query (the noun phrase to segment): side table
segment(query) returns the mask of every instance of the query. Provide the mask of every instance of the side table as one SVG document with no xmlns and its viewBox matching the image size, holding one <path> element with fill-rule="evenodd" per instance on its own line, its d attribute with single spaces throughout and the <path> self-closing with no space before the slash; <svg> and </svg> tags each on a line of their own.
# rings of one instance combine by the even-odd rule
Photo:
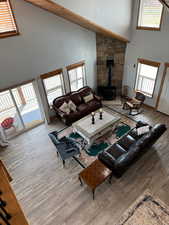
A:
<svg viewBox="0 0 169 225">
<path fill-rule="evenodd" d="M 79 174 L 79 179 L 82 186 L 83 184 L 82 180 L 83 181 L 91 188 L 93 195 L 93 201 L 95 197 L 95 191 L 97 187 L 101 184 L 102 184 L 109 176 L 111 180 L 111 175 L 112 171 L 105 166 L 101 161 L 97 160 L 95 160 L 90 166 L 86 168 Z"/>
</svg>

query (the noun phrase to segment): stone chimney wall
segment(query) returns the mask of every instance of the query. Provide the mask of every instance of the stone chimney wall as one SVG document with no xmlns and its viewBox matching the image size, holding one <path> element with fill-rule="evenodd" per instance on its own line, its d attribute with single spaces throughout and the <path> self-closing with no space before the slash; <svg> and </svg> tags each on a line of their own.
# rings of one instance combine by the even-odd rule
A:
<svg viewBox="0 0 169 225">
<path fill-rule="evenodd" d="M 115 86 L 117 89 L 117 94 L 120 95 L 122 90 L 122 84 L 123 76 L 124 64 L 126 47 L 126 43 L 123 42 L 112 38 L 106 37 L 100 34 L 96 34 L 97 54 L 97 82 L 98 86 L 107 86 L 108 82 L 108 70 L 106 64 L 106 60 L 109 59 L 114 59 L 115 64 L 112 71 L 112 86 Z"/>
</svg>

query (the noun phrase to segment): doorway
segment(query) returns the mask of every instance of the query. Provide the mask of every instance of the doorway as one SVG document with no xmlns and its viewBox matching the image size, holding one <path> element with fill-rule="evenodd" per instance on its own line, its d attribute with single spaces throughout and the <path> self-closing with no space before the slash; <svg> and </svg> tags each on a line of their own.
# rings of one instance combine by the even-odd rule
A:
<svg viewBox="0 0 169 225">
<path fill-rule="evenodd" d="M 168 115 L 169 115 L 169 87 L 168 89 L 169 85 L 169 63 L 166 63 L 165 66 L 163 78 L 161 85 L 161 88 L 159 98 L 157 104 L 157 110 Z"/>
<path fill-rule="evenodd" d="M 10 138 L 26 130 L 34 127 L 44 122 L 44 119 L 42 115 L 37 96 L 35 91 L 34 82 L 34 81 L 21 85 L 17 86 L 16 86 L 0 93 L 0 120 L 1 126 L 7 138 Z"/>
</svg>

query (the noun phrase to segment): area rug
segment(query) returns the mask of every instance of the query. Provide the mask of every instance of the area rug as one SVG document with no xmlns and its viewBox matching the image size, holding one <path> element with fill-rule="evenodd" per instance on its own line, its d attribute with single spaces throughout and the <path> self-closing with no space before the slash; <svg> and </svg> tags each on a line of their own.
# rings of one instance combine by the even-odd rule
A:
<svg viewBox="0 0 169 225">
<path fill-rule="evenodd" d="M 79 144 L 81 151 L 81 155 L 79 156 L 77 156 L 77 160 L 85 167 L 89 166 L 93 161 L 95 161 L 99 153 L 100 153 L 105 150 L 111 145 L 115 143 L 119 138 L 120 137 L 126 133 L 136 125 L 134 124 L 132 120 L 124 118 L 121 117 L 121 121 L 120 122 L 116 128 L 110 131 L 103 136 L 97 139 L 93 145 L 89 148 L 86 148 L 86 144 L 87 144 L 85 141 L 79 134 L 75 133 L 74 132 L 72 126 L 66 128 L 60 131 L 58 131 L 58 137 L 59 139 L 65 136 L 73 139 Z M 106 109 L 108 111 L 115 115 L 119 116 L 120 115 L 110 110 Z"/>
<path fill-rule="evenodd" d="M 73 128 L 71 126 L 59 132 L 58 133 L 58 137 L 59 139 L 65 136 L 70 138 L 74 139 L 79 146 L 81 150 L 81 155 L 77 156 L 76 157 L 79 162 L 85 167 L 89 166 L 93 161 L 95 161 L 99 153 L 103 151 L 112 144 L 116 142 L 117 140 L 116 135 L 114 132 L 110 132 L 106 134 L 102 137 L 96 140 L 96 142 L 89 148 L 90 149 L 86 148 L 86 144 L 87 144 L 83 138 L 79 135 L 78 134 L 73 132 Z"/>
<path fill-rule="evenodd" d="M 136 121 L 138 113 L 137 115 L 129 115 L 129 110 L 124 110 L 122 105 L 118 105 L 104 104 L 104 106 L 116 112 L 129 118 L 134 121 Z M 140 109 L 140 112 L 141 114 L 144 113 L 145 108 L 144 110 L 142 109 Z"/>
<path fill-rule="evenodd" d="M 105 100 L 102 101 L 103 105 L 111 105 L 111 106 L 115 105 L 122 106 L 122 102 L 120 97 L 119 99 L 118 96 L 116 99 L 107 101 Z"/>
<path fill-rule="evenodd" d="M 125 213 L 117 224 L 114 225 L 169 225 L 169 207 L 165 205 L 162 201 L 155 197 L 151 194 L 149 192 L 145 192 Z"/>
</svg>

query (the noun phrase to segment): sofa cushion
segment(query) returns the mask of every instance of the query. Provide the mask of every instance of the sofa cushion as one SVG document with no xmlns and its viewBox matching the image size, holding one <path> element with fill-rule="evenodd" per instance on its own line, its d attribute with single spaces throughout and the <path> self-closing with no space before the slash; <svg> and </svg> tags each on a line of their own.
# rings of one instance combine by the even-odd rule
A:
<svg viewBox="0 0 169 225">
<path fill-rule="evenodd" d="M 106 151 L 116 159 L 118 159 L 121 155 L 126 153 L 125 149 L 118 144 L 116 143 L 110 147 L 111 148 Z"/>
<path fill-rule="evenodd" d="M 90 110 L 87 104 L 83 103 L 84 104 L 80 104 L 77 108 L 77 109 L 80 113 L 85 114 L 89 112 L 90 114 Z"/>
<path fill-rule="evenodd" d="M 87 103 L 94 99 L 94 97 L 92 93 L 90 93 L 90 94 L 83 97 L 84 102 Z"/>
<path fill-rule="evenodd" d="M 137 128 L 149 125 L 149 124 L 143 121 L 138 121 L 136 125 L 136 129 Z"/>
<path fill-rule="evenodd" d="M 70 100 L 69 99 L 68 105 L 71 111 L 75 112 L 77 108 L 77 106 Z"/>
<path fill-rule="evenodd" d="M 76 106 L 80 105 L 82 103 L 82 99 L 80 95 L 77 93 L 72 93 L 70 96 L 70 98 Z"/>
<path fill-rule="evenodd" d="M 87 95 L 91 94 L 92 93 L 92 89 L 89 87 L 85 87 L 81 89 L 78 91 L 78 92 L 81 97 L 82 98 L 86 96 Z"/>
<path fill-rule="evenodd" d="M 71 113 L 68 115 L 66 115 L 66 119 L 72 122 L 73 121 L 75 121 L 79 119 L 80 117 L 81 119 L 81 113 L 77 111 L 73 112 L 69 112 Z"/>
<path fill-rule="evenodd" d="M 139 136 L 146 134 L 150 131 L 150 128 L 148 124 L 147 126 L 145 126 L 137 128 L 138 137 Z"/>
<path fill-rule="evenodd" d="M 165 124 L 156 124 L 151 130 L 150 132 L 152 136 L 156 139 L 157 139 L 165 132 L 167 128 L 166 128 Z"/>
<path fill-rule="evenodd" d="M 128 134 L 129 135 L 124 136 L 123 138 L 118 141 L 118 144 L 123 147 L 126 151 L 128 151 L 131 145 L 135 143 L 136 141 L 133 137 Z"/>
<path fill-rule="evenodd" d="M 96 100 L 93 100 L 87 103 L 87 104 L 90 109 L 91 112 L 97 110 L 100 106 L 101 108 L 101 103 L 100 102 Z"/>
<path fill-rule="evenodd" d="M 137 140 L 141 137 L 139 136 L 138 136 L 136 128 L 135 128 L 131 130 L 128 134 L 134 138 L 135 139 Z"/>
<path fill-rule="evenodd" d="M 104 152 L 103 152 L 98 155 L 98 159 L 105 165 L 110 169 L 113 170 L 114 166 L 116 162 L 116 161 L 113 156 L 111 158 L 109 153 L 108 155 L 106 151 Z"/>
<path fill-rule="evenodd" d="M 68 95 L 64 96 L 62 96 L 55 99 L 54 98 L 53 105 L 57 108 L 59 108 L 64 102 L 68 103 L 69 99 L 70 99 Z"/>
<path fill-rule="evenodd" d="M 60 109 L 63 113 L 70 114 L 70 110 L 69 105 L 65 102 L 60 106 L 59 111 Z"/>
</svg>

